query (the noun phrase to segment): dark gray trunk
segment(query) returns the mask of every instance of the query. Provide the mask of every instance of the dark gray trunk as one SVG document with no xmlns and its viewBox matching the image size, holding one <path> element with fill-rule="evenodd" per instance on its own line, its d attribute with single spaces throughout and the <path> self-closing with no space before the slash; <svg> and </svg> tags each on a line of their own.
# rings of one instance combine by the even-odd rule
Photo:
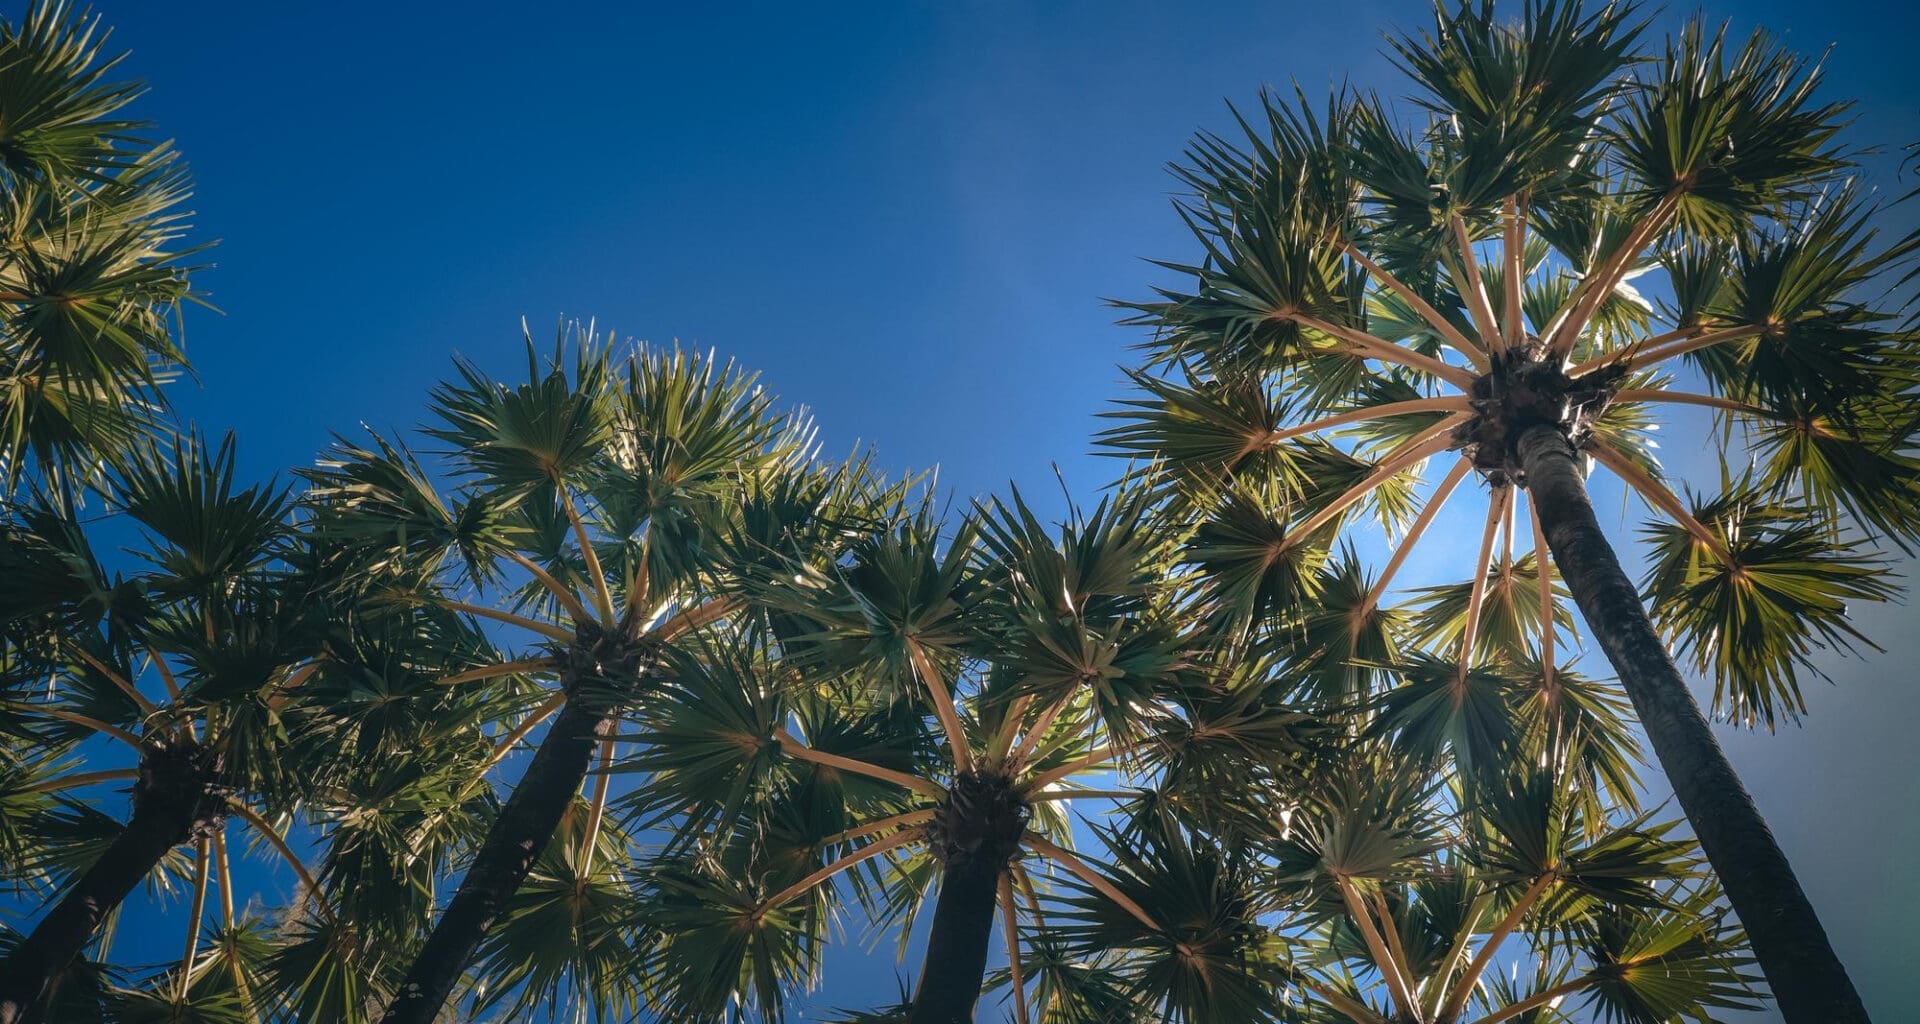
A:
<svg viewBox="0 0 1920 1024">
<path fill-rule="evenodd" d="M 974 1011 L 983 984 L 997 902 L 999 873 L 1005 866 L 983 858 L 970 858 L 949 864 L 943 872 L 923 966 L 910 1017 L 910 1024 L 971 1024 Z"/>
<path fill-rule="evenodd" d="M 613 730 L 615 718 L 583 701 L 567 703 L 554 721 L 475 856 L 456 893 L 416 957 L 382 1020 L 383 1024 L 431 1024 L 443 1008 L 487 932 L 526 877 L 535 860 L 552 839 L 588 772 L 595 747 Z"/>
<path fill-rule="evenodd" d="M 186 839 L 192 824 L 190 819 L 165 821 L 135 813 L 123 831 L 0 966 L 0 1024 L 15 1024 L 38 999 L 49 982 L 81 953 L 106 917 L 121 904 L 129 892 L 158 865 L 173 847 Z"/>
<path fill-rule="evenodd" d="M 219 758 L 195 744 L 181 741 L 170 747 L 152 742 L 143 753 L 130 816 L 124 828 L 0 966 L 0 1024 L 15 1024 L 42 996 L 47 986 L 81 954 L 104 920 L 175 846 L 220 827 L 226 790 L 217 785 Z"/>
<path fill-rule="evenodd" d="M 1734 910 L 1750 937 L 1753 950 L 1787 1024 L 1864 1024 L 1870 1019 L 1781 849 L 1726 758 L 1596 520 L 1573 451 L 1564 436 L 1554 427 L 1536 426 L 1523 432 L 1516 447 L 1557 568 L 1629 695 L 1659 761 Z"/>
</svg>

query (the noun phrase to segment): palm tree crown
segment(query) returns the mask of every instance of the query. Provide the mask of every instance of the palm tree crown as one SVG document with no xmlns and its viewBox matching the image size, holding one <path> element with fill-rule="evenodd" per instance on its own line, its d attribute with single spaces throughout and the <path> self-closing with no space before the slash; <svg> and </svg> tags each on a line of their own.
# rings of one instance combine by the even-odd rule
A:
<svg viewBox="0 0 1920 1024">
<path fill-rule="evenodd" d="M 465 990 L 483 1007 L 511 997 L 522 1010 L 542 1000 L 630 1013 L 638 1000 L 637 979 L 605 966 L 630 929 L 621 902 L 637 847 L 607 830 L 615 773 L 623 766 L 621 723 L 655 700 L 668 679 L 698 663 L 704 632 L 727 620 L 757 614 L 741 588 L 756 565 L 778 552 L 832 544 L 837 508 L 858 495 L 859 469 L 842 472 L 814 462 L 808 421 L 781 412 L 748 373 L 677 349 L 625 348 L 585 327 L 563 325 L 551 357 L 528 345 L 525 382 L 506 385 L 467 363 L 433 394 L 430 440 L 446 448 L 435 473 L 398 440 L 339 441 L 310 477 L 315 534 L 338 555 L 331 575 L 348 604 L 415 607 L 485 622 L 511 640 L 460 665 L 448 651 L 437 658 L 450 667 L 431 687 L 400 696 L 411 702 L 451 688 L 484 693 L 492 717 L 466 719 L 475 736 L 487 721 L 498 722 L 483 756 L 435 800 L 452 808 L 493 791 L 490 779 L 522 744 L 534 740 L 534 754 L 490 822 L 453 848 L 470 847 L 460 888 L 428 930 L 423 944 L 399 921 L 397 976 L 382 979 L 387 1021 L 433 1021 L 475 965 L 479 984 Z M 542 929 L 563 925 L 571 941 L 556 942 Z M 584 888 L 603 894 L 601 902 L 575 899 Z"/>
<path fill-rule="evenodd" d="M 1524 767 L 1482 784 L 1465 783 L 1473 799 L 1434 782 L 1427 769 L 1382 744 L 1356 744 L 1340 750 L 1307 781 L 1278 794 L 1289 811 L 1228 841 L 1198 840 L 1163 817 L 1109 835 L 1115 874 L 1108 884 L 1173 920 L 1192 922 L 1177 946 L 1089 890 L 1067 897 L 1061 910 L 1074 960 L 1105 964 L 1106 980 L 1134 1005 L 1159 1008 L 1161 1018 L 1184 1021 L 1312 1019 L 1353 1023 L 1550 1021 L 1583 1005 L 1599 1019 L 1651 1023 L 1707 1019 L 1718 1009 L 1757 1007 L 1739 930 L 1728 922 L 1691 846 L 1645 816 L 1588 818 L 1574 775 Z"/>
<path fill-rule="evenodd" d="M 0 849 L 9 885 L 43 906 L 27 935 L 9 939 L 0 1020 L 13 1021 L 42 999 L 44 1020 L 230 1011 L 255 1015 L 298 1002 L 273 969 L 308 928 L 336 928 L 339 916 L 289 834 L 291 826 L 323 820 L 360 808 L 352 786 L 326 769 L 335 752 L 330 703 L 312 704 L 309 684 L 331 639 L 344 633 L 320 616 L 293 567 L 300 557 L 286 489 L 235 483 L 235 446 L 189 439 L 138 449 L 105 486 L 106 507 L 144 537 L 134 572 L 110 571 L 77 522 L 53 506 L 22 507 L 0 537 L 0 571 L 17 584 L 0 603 L 0 693 L 9 725 L 0 757 L 5 773 Z M 144 880 L 189 893 L 183 956 L 177 964 L 131 984 L 104 960 L 113 916 L 131 889 Z M 254 859 L 292 867 L 299 899 L 268 918 L 236 904 L 234 861 Z M 122 823 L 108 810 L 115 785 L 132 790 L 132 814 Z M 210 891 L 219 895 L 218 927 L 202 938 Z M 98 942 L 96 959 L 75 958 Z M 252 841 L 234 847 L 230 832 Z"/>
<path fill-rule="evenodd" d="M 947 534 L 925 495 L 894 510 L 832 563 L 781 566 L 757 590 L 774 615 L 769 632 L 729 640 L 736 653 L 675 679 L 679 698 L 661 704 L 652 746 L 635 759 L 655 780 L 637 803 L 653 813 L 687 815 L 683 840 L 649 871 L 667 1013 L 677 1019 L 718 1019 L 740 997 L 777 1016 L 788 991 L 818 982 L 818 955 L 843 876 L 871 924 L 911 935 L 916 908 L 934 901 L 925 962 L 903 1020 L 969 1021 L 985 975 L 993 919 L 1002 922 L 1015 1019 L 1052 1019 L 1044 971 L 1029 994 L 1022 934 L 1051 934 L 1039 903 L 1056 877 L 1104 894 L 1152 929 L 1162 925 L 1075 852 L 1068 807 L 1163 799 L 1205 801 L 1207 769 L 1256 745 L 1272 763 L 1286 763 L 1312 729 L 1304 717 L 1276 704 L 1259 671 L 1209 668 L 1168 571 L 1168 547 L 1149 530 L 1138 494 L 1122 495 L 1051 530 L 1021 502 L 987 504 Z"/>
<path fill-rule="evenodd" d="M 19 24 L 0 23 L 0 272 L 0 468 L 8 493 L 31 471 L 39 483 L 69 497 L 94 477 L 102 460 L 116 461 L 142 439 L 162 432 L 159 384 L 185 364 L 168 319 L 195 296 L 187 282 L 194 250 L 180 247 L 190 180 L 170 146 L 144 138 L 147 124 L 124 117 L 124 109 L 141 92 L 137 85 L 106 78 L 120 58 L 102 56 L 107 32 L 64 2 L 35 2 Z"/>
<path fill-rule="evenodd" d="M 1893 596 L 1875 542 L 1906 548 L 1920 533 L 1920 483 L 1909 404 L 1918 349 L 1887 294 L 1913 243 L 1875 244 L 1875 203 L 1848 180 L 1849 158 L 1836 141 L 1846 107 L 1817 98 L 1820 72 L 1760 33 L 1741 44 L 1692 22 L 1656 54 L 1640 49 L 1645 26 L 1632 6 L 1534 2 L 1506 21 L 1488 4 L 1440 7 L 1431 33 L 1394 40 L 1393 53 L 1418 90 L 1411 126 L 1369 94 L 1339 93 L 1323 108 L 1269 97 L 1239 142 L 1202 135 L 1176 172 L 1192 192 L 1179 208 L 1205 252 L 1198 262 L 1165 264 L 1186 281 L 1133 308 L 1156 332 L 1141 389 L 1102 440 L 1115 453 L 1150 459 L 1172 513 L 1190 525 L 1189 560 L 1211 575 L 1218 616 L 1290 624 L 1330 592 L 1348 621 L 1322 632 L 1328 662 L 1376 664 L 1406 643 L 1447 643 L 1456 693 L 1464 693 L 1494 630 L 1523 629 L 1548 686 L 1556 672 L 1562 578 L 1617 670 L 1738 910 L 1770 917 L 1768 890 L 1805 900 L 1688 697 L 1668 651 L 1716 682 L 1716 706 L 1740 723 L 1772 725 L 1805 710 L 1800 684 L 1816 651 L 1865 643 L 1844 615 L 1849 602 Z M 1404 609 L 1383 606 L 1399 573 L 1447 503 L 1482 493 L 1468 582 Z M 1649 569 L 1636 594 L 1593 519 L 1577 462 L 1616 476 L 1663 517 L 1644 530 Z M 1690 408 L 1711 410 L 1723 471 L 1699 492 L 1675 493 L 1646 440 L 1662 418 Z M 1329 591 L 1320 584 L 1336 540 L 1370 518 L 1396 540 L 1377 578 Z M 1776 937 L 1749 919 L 1763 966 L 1785 1003 L 1798 1002 Z M 1857 1014 L 1857 1002 L 1821 936 L 1805 957 L 1828 968 L 1829 1012 Z M 1751 872 L 1735 868 L 1736 846 L 1766 850 Z M 1780 940 L 1820 933 L 1810 910 Z"/>
</svg>

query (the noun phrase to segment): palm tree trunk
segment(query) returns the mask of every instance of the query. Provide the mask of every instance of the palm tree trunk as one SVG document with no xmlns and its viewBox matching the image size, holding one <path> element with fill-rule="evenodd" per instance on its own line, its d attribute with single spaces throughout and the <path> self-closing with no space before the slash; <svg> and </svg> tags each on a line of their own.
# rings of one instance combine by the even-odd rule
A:
<svg viewBox="0 0 1920 1024">
<path fill-rule="evenodd" d="M 984 979 L 992 926 L 997 906 L 999 875 L 1006 865 L 986 857 L 971 857 L 948 865 L 943 873 L 922 970 L 909 1021 L 913 1024 L 971 1024 Z"/>
<path fill-rule="evenodd" d="M 1870 1019 L 1785 856 L 1725 756 L 1596 520 L 1571 445 L 1556 427 L 1532 426 L 1521 435 L 1516 445 L 1555 563 L 1626 690 L 1672 788 L 1749 939 L 1787 1024 L 1864 1024 Z"/>
<path fill-rule="evenodd" d="M 0 965 L 0 1024 L 15 1024 L 37 1002 L 46 986 L 82 952 L 101 924 L 174 847 L 186 841 L 194 832 L 204 809 L 191 800 L 173 800 L 143 795 L 142 785 L 136 789 L 133 811 L 121 832 L 76 881 L 59 902 Z"/>
<path fill-rule="evenodd" d="M 584 701 L 569 702 L 555 719 L 474 858 L 460 886 L 415 959 L 381 1024 L 430 1024 L 437 1018 L 482 940 L 552 838 L 588 772 L 594 750 L 615 725 L 616 718 Z"/>
</svg>

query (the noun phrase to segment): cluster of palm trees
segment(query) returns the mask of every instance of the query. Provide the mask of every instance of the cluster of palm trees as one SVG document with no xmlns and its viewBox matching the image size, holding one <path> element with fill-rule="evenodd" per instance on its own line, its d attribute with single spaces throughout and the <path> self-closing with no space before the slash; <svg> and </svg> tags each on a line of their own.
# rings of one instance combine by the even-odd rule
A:
<svg viewBox="0 0 1920 1024">
<path fill-rule="evenodd" d="M 1714 709 L 1751 726 L 1797 716 L 1817 656 L 1870 643 L 1845 618 L 1848 603 L 1895 596 L 1881 552 L 1920 540 L 1919 343 L 1900 300 L 1915 240 L 1876 241 L 1878 209 L 1838 140 L 1846 109 L 1817 96 L 1819 72 L 1760 34 L 1741 44 L 1695 22 L 1655 51 L 1634 8 L 1535 0 L 1514 13 L 1442 5 L 1433 30 L 1392 44 L 1417 93 L 1409 115 L 1353 91 L 1319 104 L 1268 95 L 1232 138 L 1200 135 L 1177 168 L 1198 251 L 1132 319 L 1153 332 L 1100 448 L 1127 461 L 1109 495 L 1050 524 L 1015 493 L 950 515 L 929 478 L 889 479 L 866 457 L 823 459 L 810 426 L 730 363 L 565 326 L 508 380 L 463 362 L 430 396 L 418 436 L 343 436 L 286 484 L 236 480 L 236 447 L 173 422 L 162 386 L 185 365 L 170 326 L 193 292 L 183 169 L 123 111 L 138 89 L 113 80 L 98 23 L 56 2 L 0 27 L 0 466 L 0 900 L 0 1023 L 783 1019 L 796 996 L 836 1001 L 823 954 L 840 933 L 925 942 L 899 1007 L 844 1010 L 845 1021 L 971 1022 L 985 990 L 1019 1024 L 1282 1021 L 1411 1024 L 1698 1021 L 1771 997 L 1794 1024 L 1868 1019 L 1792 871 L 1718 747 L 1680 669 L 1714 681 Z M 1669 481 L 1647 438 L 1666 417 L 1710 417 L 1722 474 L 1699 492 Z M 114 920 L 135 897 L 183 906 L 179 959 L 143 967 L 114 959 Z M 1643 579 L 1630 580 L 1588 501 L 1596 470 L 1647 502 Z M 1417 545 L 1478 490 L 1450 585 L 1395 588 Z M 1688 826 L 1643 809 L 1638 723 Z M 1578 621 L 1618 678 L 1582 674 Z M 275 900 L 249 878 L 291 881 Z"/>
</svg>

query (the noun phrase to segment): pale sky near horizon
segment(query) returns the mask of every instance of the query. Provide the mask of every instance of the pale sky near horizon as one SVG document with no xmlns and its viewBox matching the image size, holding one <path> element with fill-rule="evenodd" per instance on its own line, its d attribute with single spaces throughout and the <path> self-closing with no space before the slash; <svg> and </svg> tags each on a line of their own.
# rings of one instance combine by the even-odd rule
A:
<svg viewBox="0 0 1920 1024">
<path fill-rule="evenodd" d="M 1117 468 L 1085 453 L 1138 337 L 1100 299 L 1143 297 L 1163 276 L 1142 258 L 1190 259 L 1195 248 L 1169 206 L 1165 168 L 1197 128 L 1228 129 L 1224 100 L 1252 104 L 1260 87 L 1298 80 L 1311 96 L 1342 80 L 1398 97 L 1406 87 L 1380 54 L 1383 30 L 1423 28 L 1430 8 L 1413 0 L 1351 0 L 1342 4 L 1117 2 L 849 4 L 827 12 L 769 5 L 479 5 L 441 16 L 407 5 L 140 4 L 96 3 L 151 92 L 137 109 L 177 142 L 198 176 L 197 237 L 222 239 L 201 282 L 222 314 L 192 313 L 186 340 L 199 380 L 178 390 L 181 408 L 209 431 L 238 430 L 246 464 L 261 475 L 308 462 L 334 429 L 411 427 L 455 351 L 507 372 L 520 357 L 519 318 L 541 338 L 559 316 L 594 317 L 623 334 L 716 349 L 762 371 L 774 391 L 815 411 L 829 452 L 870 441 L 894 470 L 940 465 L 942 483 L 962 499 L 1021 485 L 1042 507 L 1059 508 L 1053 463 L 1077 498 L 1091 499 Z M 1723 730 L 1723 741 L 1787 851 L 1878 1020 L 1897 1024 L 1920 1003 L 1920 879 L 1907 864 L 1920 843 L 1919 620 L 1909 604 L 1862 609 L 1859 619 L 1887 653 L 1828 664 L 1834 685 L 1810 685 L 1811 718 L 1771 736 Z M 1827 95 L 1860 100 L 1852 141 L 1893 151 L 1920 138 L 1920 16 L 1875 2 L 1720 1 L 1703 8 L 1744 30 L 1766 24 L 1803 52 L 1834 45 Z M 816 1007 L 874 1004 L 894 994 L 892 961 L 837 954 Z M 1663 434 L 1670 469 L 1711 484 L 1696 423 Z M 1595 500 L 1623 548 L 1646 513 L 1602 487 Z M 1870 162 L 1868 179 L 1899 192 L 1890 152 Z"/>
</svg>

